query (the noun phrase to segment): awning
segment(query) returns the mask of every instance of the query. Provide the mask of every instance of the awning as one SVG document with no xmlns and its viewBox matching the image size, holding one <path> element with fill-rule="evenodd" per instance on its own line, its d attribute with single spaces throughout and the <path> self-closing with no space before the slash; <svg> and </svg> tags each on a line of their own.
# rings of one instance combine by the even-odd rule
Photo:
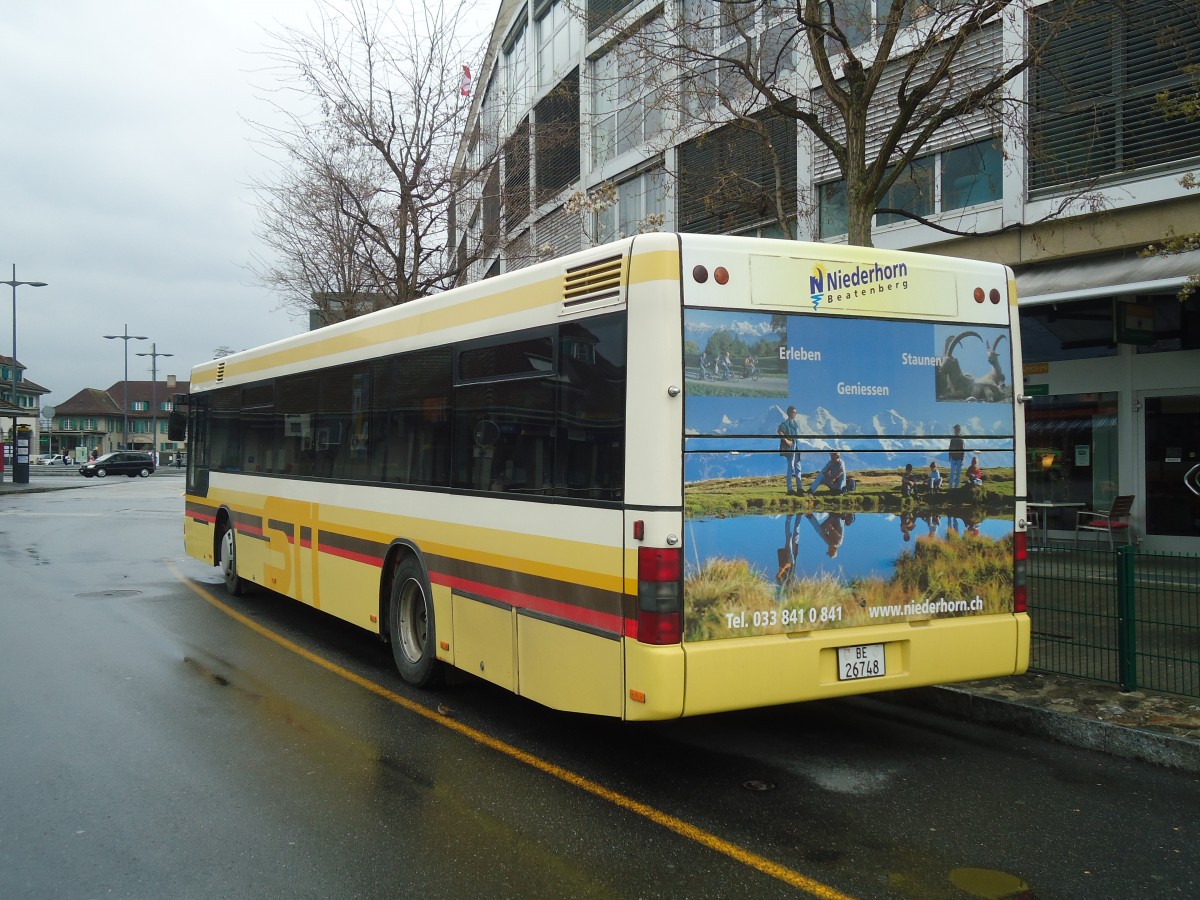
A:
<svg viewBox="0 0 1200 900">
<path fill-rule="evenodd" d="M 1021 307 L 1123 294 L 1161 293 L 1175 291 L 1189 278 L 1200 273 L 1200 249 L 1170 256 L 1139 257 L 1133 254 L 1092 257 L 1019 269 L 1016 273 L 1019 303 Z"/>
</svg>

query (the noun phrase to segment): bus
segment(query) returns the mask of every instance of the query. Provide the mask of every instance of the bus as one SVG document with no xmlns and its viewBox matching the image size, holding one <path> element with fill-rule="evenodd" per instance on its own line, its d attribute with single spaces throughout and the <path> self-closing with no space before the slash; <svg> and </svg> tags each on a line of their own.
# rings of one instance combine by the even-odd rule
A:
<svg viewBox="0 0 1200 900">
<path fill-rule="evenodd" d="M 388 644 L 404 681 L 426 687 L 458 668 L 553 709 L 637 720 L 656 720 L 1022 673 L 1031 645 L 1024 582 L 1026 542 L 1023 421 L 1013 379 L 1021 370 L 1014 275 L 1003 265 L 870 248 L 706 235 L 656 233 L 638 235 L 201 364 L 191 372 L 190 393 L 175 396 L 174 440 L 187 435 L 184 541 L 188 555 L 219 567 L 233 595 L 253 586 L 290 597 L 375 634 Z"/>
</svg>

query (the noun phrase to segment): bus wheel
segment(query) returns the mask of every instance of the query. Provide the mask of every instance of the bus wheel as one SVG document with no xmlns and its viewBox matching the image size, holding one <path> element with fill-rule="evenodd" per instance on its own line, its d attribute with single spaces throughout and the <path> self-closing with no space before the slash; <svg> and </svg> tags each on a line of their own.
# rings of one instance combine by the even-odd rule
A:
<svg viewBox="0 0 1200 900">
<path fill-rule="evenodd" d="M 435 656 L 435 627 L 433 610 L 420 566 L 411 557 L 403 560 L 397 567 L 390 594 L 388 614 L 389 637 L 396 666 L 403 680 L 416 687 L 426 687 L 438 682 L 441 672 Z"/>
<path fill-rule="evenodd" d="M 220 555 L 219 560 L 219 565 L 227 591 L 234 596 L 243 596 L 246 592 L 246 582 L 238 575 L 237 570 L 235 543 L 235 533 L 232 526 L 227 526 L 220 539 L 219 544 Z"/>
</svg>

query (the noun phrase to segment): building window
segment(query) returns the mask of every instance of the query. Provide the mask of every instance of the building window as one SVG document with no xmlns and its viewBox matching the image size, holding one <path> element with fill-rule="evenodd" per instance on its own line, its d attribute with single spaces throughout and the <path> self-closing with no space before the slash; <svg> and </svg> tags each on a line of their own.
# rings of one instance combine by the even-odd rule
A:
<svg viewBox="0 0 1200 900">
<path fill-rule="evenodd" d="M 147 401 L 132 401 L 131 406 L 131 410 L 136 412 L 139 411 L 148 411 L 149 405 Z"/>
<path fill-rule="evenodd" d="M 873 36 L 874 12 L 875 3 L 871 0 L 843 0 L 843 2 L 828 5 L 828 9 L 832 11 L 832 27 L 841 31 L 845 36 L 847 44 L 851 47 L 858 46 Z M 827 48 L 830 53 L 835 53 L 841 50 L 841 43 L 832 36 L 827 39 Z"/>
<path fill-rule="evenodd" d="M 998 138 L 993 138 L 943 152 L 940 156 L 941 211 L 946 211 L 964 208 L 984 203 L 1002 200 L 1002 156 Z"/>
<path fill-rule="evenodd" d="M 579 135 L 579 72 L 575 70 L 537 104 L 535 111 L 534 134 L 537 202 L 544 202 L 575 182 L 579 178 L 580 162 Z"/>
<path fill-rule="evenodd" d="M 835 3 L 821 4 L 822 9 L 832 10 L 833 16 L 833 25 L 844 34 L 848 46 L 853 48 L 874 38 L 882 31 L 891 12 L 892 0 L 840 0 Z M 964 13 L 971 13 L 975 11 L 961 0 L 922 0 L 906 4 L 902 14 L 901 27 L 915 26 L 920 19 L 939 12 L 945 15 L 955 6 L 964 6 Z M 831 34 L 826 41 L 828 52 L 833 55 L 843 50 L 842 43 Z M 943 27 L 950 27 L 944 18 L 940 21 Z"/>
<path fill-rule="evenodd" d="M 93 418 L 88 418 L 83 420 L 82 421 L 81 430 L 92 432 L 97 431 L 97 420 Z"/>
<path fill-rule="evenodd" d="M 551 4 L 535 6 L 535 14 L 538 18 L 537 25 L 538 51 L 538 88 L 543 90 L 555 84 L 562 75 L 573 67 L 577 59 L 581 40 L 579 24 L 572 13 L 570 3 L 554 0 Z"/>
<path fill-rule="evenodd" d="M 500 185 L 500 166 L 498 162 L 491 167 L 485 183 L 482 198 L 482 221 L 481 246 L 485 255 L 495 249 L 499 240 L 500 232 L 500 214 L 501 208 Z"/>
<path fill-rule="evenodd" d="M 655 19 L 636 34 L 622 42 L 591 63 L 593 114 L 591 136 L 593 165 L 600 166 L 606 161 L 638 147 L 657 136 L 662 129 L 662 112 L 656 100 L 652 68 L 642 50 L 646 42 L 660 42 L 664 40 L 661 19 Z"/>
<path fill-rule="evenodd" d="M 633 4 L 635 0 L 587 0 L 587 15 L 589 32 L 593 33 L 607 22 Z M 549 0 L 542 0 L 543 4 Z"/>
<path fill-rule="evenodd" d="M 761 48 L 759 56 L 759 75 L 770 84 L 795 71 L 798 40 L 801 37 L 796 20 L 780 22 L 768 28 L 761 36 Z"/>
<path fill-rule="evenodd" d="M 1002 199 L 1002 158 L 998 138 L 991 138 L 917 159 L 892 187 L 880 203 L 880 207 L 899 209 L 926 218 L 939 213 L 946 213 Z M 848 211 L 845 181 L 840 179 L 818 185 L 820 238 L 838 237 L 848 231 Z M 880 213 L 875 216 L 875 226 L 909 222 L 909 217 L 898 213 Z"/>
<path fill-rule="evenodd" d="M 1049 7 L 1050 15 L 1033 17 L 1033 43 L 1052 33 L 1054 38 L 1041 64 L 1031 69 L 1031 133 L 1033 137 L 1029 179 L 1032 190 L 1052 188 L 1073 182 L 1196 158 L 1200 145 L 1200 117 L 1178 116 L 1167 120 L 1155 96 L 1166 91 L 1188 93 L 1190 82 L 1189 68 L 1200 62 L 1200 21 L 1190 4 L 1169 0 L 1130 0 L 1121 4 L 1100 0 L 1060 2 Z"/>
<path fill-rule="evenodd" d="M 776 222 L 764 224 L 736 232 L 737 236 L 751 237 L 769 239 L 779 239 L 796 240 L 796 230 L 796 222 L 790 223 L 790 232 L 785 230 Z"/>
<path fill-rule="evenodd" d="M 517 22 L 507 37 L 503 47 L 503 81 L 506 98 L 506 131 L 511 131 L 524 115 L 529 102 L 528 89 L 528 73 L 526 13 L 523 9 L 517 17 Z"/>
<path fill-rule="evenodd" d="M 1136 346 L 1137 354 L 1169 352 L 1200 349 L 1200 296 L 1194 294 L 1181 301 L 1177 294 L 1141 296 L 1136 299 L 1139 304 L 1150 306 L 1153 310 L 1154 321 L 1152 342 Z"/>
<path fill-rule="evenodd" d="M 596 243 L 601 243 L 646 232 L 660 230 L 665 220 L 666 210 L 667 177 L 664 170 L 660 167 L 618 183 L 615 202 L 606 209 L 598 211 L 595 215 L 594 230 Z"/>
<path fill-rule="evenodd" d="M 680 187 L 678 209 L 680 230 L 707 233 L 734 233 L 777 220 L 776 210 L 781 205 L 789 217 L 795 214 L 797 205 L 796 158 L 797 129 L 793 120 L 781 114 L 759 113 L 751 123 L 730 123 L 681 146 L 678 154 Z"/>
<path fill-rule="evenodd" d="M 503 202 L 506 219 L 506 230 L 510 231 L 517 227 L 528 216 L 530 209 L 530 161 L 529 150 L 530 130 L 528 118 L 525 118 L 504 143 L 504 183 Z"/>
<path fill-rule="evenodd" d="M 926 218 L 933 213 L 935 208 L 934 185 L 934 160 L 929 156 L 914 161 L 902 172 L 882 199 L 880 206 L 903 210 Z M 907 221 L 907 217 L 893 213 L 878 213 L 875 218 L 877 226 Z"/>
<path fill-rule="evenodd" d="M 1107 509 L 1118 492 L 1117 396 L 1114 392 L 1032 397 L 1026 410 L 1027 484 L 1030 499 L 1062 503 L 1084 503 L 1088 509 Z M 1075 511 L 1069 507 L 1045 510 L 1046 514 L 1058 512 L 1062 517 L 1047 522 L 1049 528 L 1073 529 Z"/>
<path fill-rule="evenodd" d="M 1111 298 L 1098 298 L 1037 306 L 1021 310 L 1021 338 L 1023 359 L 1027 362 L 1050 362 L 1109 357 L 1117 355 L 1117 347 L 1114 337 L 1112 302 Z"/>
<path fill-rule="evenodd" d="M 819 203 L 819 235 L 822 239 L 839 236 L 848 233 L 848 202 L 845 179 L 839 180 L 818 185 Z"/>
</svg>

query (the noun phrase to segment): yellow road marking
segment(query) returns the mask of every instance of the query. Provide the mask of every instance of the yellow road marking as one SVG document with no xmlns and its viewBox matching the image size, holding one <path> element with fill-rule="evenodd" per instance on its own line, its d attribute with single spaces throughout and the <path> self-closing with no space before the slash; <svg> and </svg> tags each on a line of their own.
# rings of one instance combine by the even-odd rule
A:
<svg viewBox="0 0 1200 900">
<path fill-rule="evenodd" d="M 259 624 L 221 601 L 205 589 L 184 576 L 173 563 L 167 560 L 166 565 L 178 579 L 209 604 L 261 636 L 319 666 L 415 714 L 597 797 L 649 820 L 671 831 L 822 900 L 854 900 L 851 896 L 697 827 L 677 817 L 599 784 L 587 778 L 423 706 L 322 657 Z"/>
</svg>

